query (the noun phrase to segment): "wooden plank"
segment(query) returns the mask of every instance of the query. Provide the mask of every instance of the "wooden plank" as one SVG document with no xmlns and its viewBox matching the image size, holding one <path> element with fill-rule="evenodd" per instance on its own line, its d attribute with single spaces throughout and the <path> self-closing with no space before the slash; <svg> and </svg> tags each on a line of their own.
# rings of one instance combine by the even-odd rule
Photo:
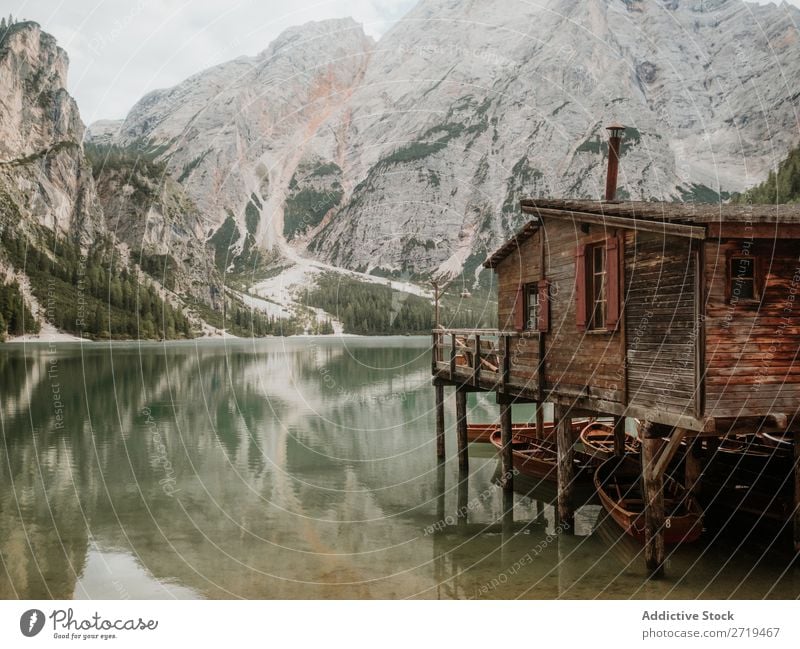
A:
<svg viewBox="0 0 800 649">
<path fill-rule="evenodd" d="M 445 430 L 444 407 L 444 385 L 435 385 L 436 428 L 437 444 L 437 457 L 440 461 L 445 459 Z"/>
<path fill-rule="evenodd" d="M 468 455 L 467 410 L 467 392 L 461 388 L 456 388 L 456 413 L 457 445 L 459 468 L 462 471 L 468 471 L 469 465 Z"/>
<path fill-rule="evenodd" d="M 642 446 L 643 494 L 645 501 L 645 556 L 646 566 L 651 578 L 663 577 L 665 558 L 664 526 L 665 522 L 663 474 L 658 475 L 654 469 L 657 463 L 658 451 L 661 446 L 661 440 L 654 438 L 650 438 L 642 434 Z M 645 429 L 649 426 L 651 422 L 645 422 Z"/>
</svg>

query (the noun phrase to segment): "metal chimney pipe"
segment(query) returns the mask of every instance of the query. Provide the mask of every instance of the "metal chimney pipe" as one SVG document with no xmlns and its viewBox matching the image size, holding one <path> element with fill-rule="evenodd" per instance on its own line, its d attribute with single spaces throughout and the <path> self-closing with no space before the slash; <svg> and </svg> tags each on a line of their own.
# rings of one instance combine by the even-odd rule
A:
<svg viewBox="0 0 800 649">
<path fill-rule="evenodd" d="M 618 171 L 622 137 L 625 127 L 618 123 L 613 123 L 605 129 L 609 131 L 609 153 L 605 200 L 608 202 L 615 201 L 617 189 Z"/>
</svg>

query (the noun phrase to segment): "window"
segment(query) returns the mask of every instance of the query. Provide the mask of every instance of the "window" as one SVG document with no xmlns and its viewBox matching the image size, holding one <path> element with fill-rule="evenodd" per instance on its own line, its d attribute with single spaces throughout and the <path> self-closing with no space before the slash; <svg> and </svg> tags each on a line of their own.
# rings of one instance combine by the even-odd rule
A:
<svg viewBox="0 0 800 649">
<path fill-rule="evenodd" d="M 728 287 L 728 295 L 731 302 L 740 301 L 755 301 L 759 299 L 759 289 L 757 279 L 757 266 L 756 259 L 752 256 L 740 256 L 731 256 L 729 264 Z"/>
<path fill-rule="evenodd" d="M 537 330 L 539 327 L 539 289 L 538 284 L 532 283 L 525 286 L 525 315 L 526 313 L 525 329 L 530 330 Z"/>
<path fill-rule="evenodd" d="M 576 325 L 580 331 L 590 331 L 613 332 L 619 324 L 622 308 L 622 279 L 623 274 L 622 241 L 616 235 L 603 240 L 579 245 L 576 250 L 575 269 Z"/>
<path fill-rule="evenodd" d="M 587 322 L 587 330 L 602 330 L 606 328 L 607 299 L 606 282 L 607 277 L 606 248 L 605 243 L 593 245 L 587 248 L 590 268 L 587 280 L 587 291 L 589 306 L 589 310 Z"/>
</svg>

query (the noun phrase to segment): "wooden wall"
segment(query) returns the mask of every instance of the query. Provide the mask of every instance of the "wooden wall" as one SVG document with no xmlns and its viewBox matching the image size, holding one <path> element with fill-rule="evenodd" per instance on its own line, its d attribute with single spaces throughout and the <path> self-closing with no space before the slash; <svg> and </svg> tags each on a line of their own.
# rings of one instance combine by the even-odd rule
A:
<svg viewBox="0 0 800 649">
<path fill-rule="evenodd" d="M 514 308 L 519 284 L 535 283 L 540 279 L 541 233 L 537 232 L 529 239 L 521 243 L 519 249 L 503 260 L 496 270 L 498 277 L 498 328 L 502 330 L 515 331 Z M 511 349 L 511 359 L 510 363 L 511 373 L 510 379 L 514 385 L 534 390 L 538 389 L 538 370 L 539 348 L 538 334 L 534 332 L 527 337 L 516 339 Z"/>
<path fill-rule="evenodd" d="M 697 380 L 697 353 L 701 331 L 697 324 L 695 297 L 697 285 L 697 254 L 690 238 L 628 230 L 625 236 L 625 307 L 628 389 L 628 403 L 677 414 L 695 415 L 698 407 Z"/>
<path fill-rule="evenodd" d="M 729 240 L 708 240 L 705 247 L 706 291 L 706 412 L 712 416 L 725 417 L 779 413 L 793 414 L 800 409 L 800 246 L 797 240 Z M 758 260 L 764 285 L 763 301 L 759 304 L 731 301 L 726 295 L 727 258 L 731 254 L 740 253 L 746 249 Z"/>
<path fill-rule="evenodd" d="M 550 325 L 548 333 L 544 334 L 544 365 L 545 389 L 554 389 L 563 396 L 580 396 L 622 402 L 624 396 L 622 336 L 621 331 L 596 333 L 579 331 L 576 324 L 575 303 L 575 255 L 577 246 L 603 240 L 613 234 L 601 226 L 591 226 L 586 234 L 572 223 L 558 219 L 545 219 L 545 277 L 551 281 Z M 519 250 L 502 261 L 496 269 L 498 276 L 498 327 L 503 330 L 514 330 L 513 310 L 518 284 L 535 282 L 539 279 L 540 231 L 522 244 Z M 511 383 L 535 388 L 539 355 L 538 335 L 534 332 L 531 337 L 518 339 L 512 350 Z"/>
<path fill-rule="evenodd" d="M 545 341 L 545 374 L 547 385 L 564 395 L 593 397 L 622 403 L 624 395 L 624 384 L 622 380 L 622 336 L 619 329 L 613 332 L 587 332 L 578 330 L 576 323 L 575 277 L 575 256 L 578 245 L 603 241 L 614 234 L 602 226 L 591 225 L 585 233 L 576 224 L 556 219 L 547 219 L 545 223 L 546 231 L 547 253 L 545 257 L 546 273 L 552 284 L 554 296 L 551 302 L 551 325 Z"/>
</svg>

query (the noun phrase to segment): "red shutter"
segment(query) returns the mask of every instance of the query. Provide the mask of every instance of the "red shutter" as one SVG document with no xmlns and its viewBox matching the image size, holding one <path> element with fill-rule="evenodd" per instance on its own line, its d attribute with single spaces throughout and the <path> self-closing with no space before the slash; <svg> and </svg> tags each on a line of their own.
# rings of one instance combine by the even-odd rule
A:
<svg viewBox="0 0 800 649">
<path fill-rule="evenodd" d="M 517 290 L 514 306 L 514 326 L 517 331 L 523 331 L 525 328 L 525 314 L 524 285 L 519 284 Z"/>
<path fill-rule="evenodd" d="M 579 331 L 585 331 L 587 322 L 586 279 L 586 249 L 585 245 L 581 244 L 577 246 L 575 262 L 575 286 L 576 308 L 576 325 Z"/>
<path fill-rule="evenodd" d="M 606 324 L 609 331 L 617 328 L 620 317 L 621 306 L 620 293 L 620 247 L 618 237 L 612 237 L 607 240 L 606 247 L 606 295 L 607 305 Z"/>
<path fill-rule="evenodd" d="M 538 332 L 545 333 L 549 331 L 550 315 L 550 293 L 549 289 L 550 283 L 548 279 L 543 279 L 538 282 Z"/>
</svg>

